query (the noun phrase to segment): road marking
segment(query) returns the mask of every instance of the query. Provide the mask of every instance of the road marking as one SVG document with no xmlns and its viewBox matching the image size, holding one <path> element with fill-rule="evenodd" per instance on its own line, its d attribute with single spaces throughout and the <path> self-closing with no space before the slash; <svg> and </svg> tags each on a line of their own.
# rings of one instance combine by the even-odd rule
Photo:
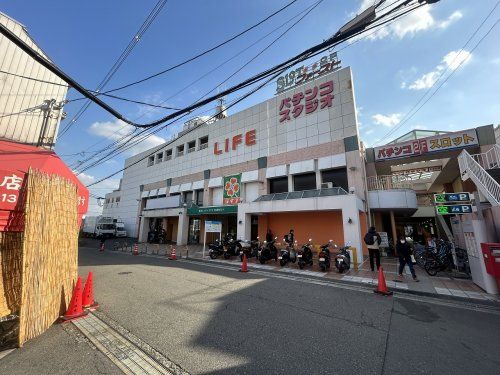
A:
<svg viewBox="0 0 500 375">
<path fill-rule="evenodd" d="M 174 371 L 168 369 L 137 346 L 92 313 L 84 317 L 73 321 L 74 325 L 103 353 L 119 368 L 126 374 L 154 374 L 158 375 L 169 374 L 189 374 L 183 370 L 174 368 Z"/>
</svg>

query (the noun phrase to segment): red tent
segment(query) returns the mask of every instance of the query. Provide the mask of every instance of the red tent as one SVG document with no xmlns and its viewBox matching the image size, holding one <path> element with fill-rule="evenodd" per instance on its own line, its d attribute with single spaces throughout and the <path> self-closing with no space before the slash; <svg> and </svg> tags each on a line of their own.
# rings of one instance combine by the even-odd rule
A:
<svg viewBox="0 0 500 375">
<path fill-rule="evenodd" d="M 87 212 L 89 195 L 88 189 L 84 186 L 63 161 L 53 151 L 39 148 L 33 146 L 11 142 L 4 141 L 0 141 L 0 231 L 23 231 L 24 227 L 23 217 L 24 211 L 24 204 L 19 198 L 19 194 L 24 182 L 25 176 L 30 167 L 51 175 L 59 175 L 73 182 L 77 187 L 78 201 L 74 203 L 78 205 L 78 219 L 80 224 L 82 219 L 82 215 Z"/>
</svg>

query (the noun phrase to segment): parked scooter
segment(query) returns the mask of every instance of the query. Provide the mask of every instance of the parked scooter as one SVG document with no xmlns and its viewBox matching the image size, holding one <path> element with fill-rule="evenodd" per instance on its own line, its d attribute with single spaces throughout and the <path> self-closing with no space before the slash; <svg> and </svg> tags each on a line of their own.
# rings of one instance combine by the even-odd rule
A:
<svg viewBox="0 0 500 375">
<path fill-rule="evenodd" d="M 242 250 L 242 246 L 241 241 L 243 240 L 236 240 L 231 237 L 233 236 L 228 236 L 224 248 L 224 259 L 228 259 L 232 257 L 233 256 L 240 256 L 240 254 Z"/>
<path fill-rule="evenodd" d="M 340 248 L 340 252 L 335 256 L 335 265 L 339 273 L 342 273 L 350 269 L 350 265 L 351 261 L 350 254 L 348 250 L 350 247 L 350 243 L 346 243 L 345 245 Z"/>
<path fill-rule="evenodd" d="M 217 239 L 216 238 L 215 242 L 209 244 L 209 255 L 211 259 L 215 259 L 219 256 L 223 255 L 224 253 L 224 247 L 222 242 Z"/>
<path fill-rule="evenodd" d="M 280 263 L 280 266 L 284 266 L 288 263 L 290 262 L 295 263 L 297 259 L 297 255 L 295 251 L 294 250 L 294 246 L 296 246 L 297 242 L 296 240 L 294 244 L 289 243 L 285 237 L 284 240 L 287 244 L 285 248 L 280 250 L 280 255 L 279 253 L 278 259 Z"/>
<path fill-rule="evenodd" d="M 299 249 L 297 255 L 297 259 L 298 265 L 300 269 L 303 269 L 305 265 L 313 265 L 313 260 L 312 243 L 312 239 L 309 239 L 308 242 L 302 245 L 301 249 Z"/>
<path fill-rule="evenodd" d="M 257 240 L 253 240 L 251 241 L 245 240 L 241 241 L 242 249 L 240 253 L 240 260 L 243 261 L 243 255 L 246 255 L 247 259 L 258 256 L 258 251 L 260 247 L 260 244 L 259 237 L 257 237 Z"/>
<path fill-rule="evenodd" d="M 321 246 L 321 250 L 318 257 L 318 263 L 320 268 L 323 272 L 330 268 L 330 247 L 332 246 L 336 248 L 337 248 L 337 246 L 333 244 L 333 240 L 329 240 L 329 242 L 328 243 Z"/>
<path fill-rule="evenodd" d="M 272 259 L 277 260 L 277 249 L 275 245 L 275 243 L 277 239 L 277 237 L 276 237 L 271 241 L 264 241 L 261 248 L 258 251 L 258 258 L 260 263 L 263 264 Z"/>
</svg>

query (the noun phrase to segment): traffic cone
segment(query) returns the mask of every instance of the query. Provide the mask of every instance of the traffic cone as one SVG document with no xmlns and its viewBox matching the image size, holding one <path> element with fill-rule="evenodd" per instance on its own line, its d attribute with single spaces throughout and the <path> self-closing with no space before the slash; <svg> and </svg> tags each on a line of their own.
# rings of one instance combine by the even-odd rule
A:
<svg viewBox="0 0 500 375">
<path fill-rule="evenodd" d="M 388 296 L 393 294 L 393 292 L 388 290 L 386 283 L 385 278 L 382 267 L 379 268 L 378 277 L 378 286 L 376 290 L 374 290 L 374 292 L 380 294 Z"/>
<path fill-rule="evenodd" d="M 87 315 L 87 312 L 83 310 L 82 305 L 82 282 L 81 277 L 78 277 L 76 285 L 74 289 L 71 301 L 68 309 L 62 318 L 63 321 L 68 321 L 76 319 L 83 316 Z"/>
<path fill-rule="evenodd" d="M 139 255 L 138 249 L 138 245 L 136 242 L 134 245 L 132 254 L 135 255 Z"/>
<path fill-rule="evenodd" d="M 98 306 L 98 303 L 94 301 L 93 286 L 93 273 L 89 271 L 87 278 L 83 291 L 82 306 L 91 310 L 95 310 Z"/>
<path fill-rule="evenodd" d="M 246 254 L 243 254 L 243 258 L 242 265 L 240 271 L 241 272 L 248 272 L 248 270 L 247 259 Z"/>
<path fill-rule="evenodd" d="M 174 246 L 171 251 L 171 253 L 169 259 L 172 260 L 177 260 L 176 254 L 176 250 Z"/>
</svg>

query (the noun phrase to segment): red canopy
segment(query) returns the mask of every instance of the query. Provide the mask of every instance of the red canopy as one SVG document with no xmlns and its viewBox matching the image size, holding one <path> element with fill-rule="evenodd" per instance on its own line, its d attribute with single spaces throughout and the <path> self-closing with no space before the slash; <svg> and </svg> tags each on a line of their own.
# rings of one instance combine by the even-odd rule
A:
<svg viewBox="0 0 500 375">
<path fill-rule="evenodd" d="M 82 215 L 87 212 L 89 194 L 88 190 L 79 180 L 60 158 L 53 151 L 39 148 L 33 146 L 11 142 L 4 141 L 0 141 L 0 231 L 22 231 L 24 228 L 23 216 L 24 212 L 24 202 L 18 202 L 20 189 L 23 185 L 25 176 L 30 167 L 41 171 L 50 175 L 58 175 L 64 177 L 74 183 L 77 187 L 78 201 L 74 203 L 78 205 L 78 219 L 80 224 L 82 219 Z"/>
</svg>

